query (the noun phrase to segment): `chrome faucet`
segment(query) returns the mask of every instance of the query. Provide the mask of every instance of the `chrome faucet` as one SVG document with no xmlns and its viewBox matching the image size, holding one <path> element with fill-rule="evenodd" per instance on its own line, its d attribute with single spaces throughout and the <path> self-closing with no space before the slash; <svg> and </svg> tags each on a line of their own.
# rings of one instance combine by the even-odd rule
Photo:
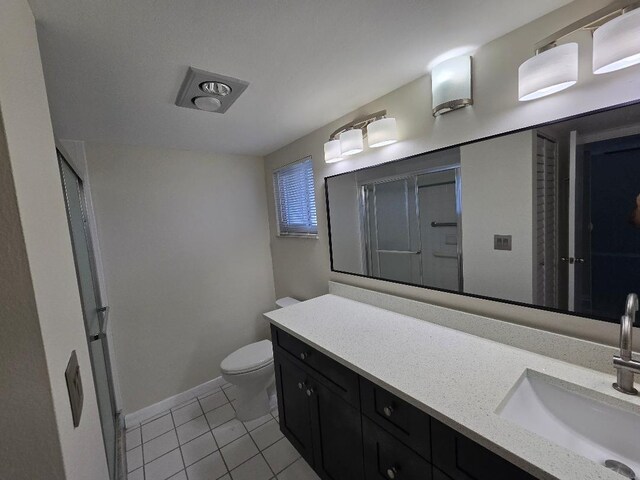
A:
<svg viewBox="0 0 640 480">
<path fill-rule="evenodd" d="M 638 309 L 638 296 L 634 293 L 630 293 L 627 298 L 625 314 L 621 318 L 620 341 L 620 355 L 613 356 L 613 364 L 617 371 L 617 382 L 613 384 L 614 388 L 623 393 L 637 396 L 638 392 L 634 387 L 634 373 L 640 374 L 640 361 L 637 361 L 632 358 L 632 343 L 633 325 L 635 321 L 635 316 Z"/>
</svg>

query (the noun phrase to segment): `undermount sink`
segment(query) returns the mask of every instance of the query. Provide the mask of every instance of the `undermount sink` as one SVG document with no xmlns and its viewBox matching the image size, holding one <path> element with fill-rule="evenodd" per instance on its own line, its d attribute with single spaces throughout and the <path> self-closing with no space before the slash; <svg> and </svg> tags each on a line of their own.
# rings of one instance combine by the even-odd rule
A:
<svg viewBox="0 0 640 480">
<path fill-rule="evenodd" d="M 617 465 L 621 474 L 625 465 L 635 472 L 636 477 L 640 479 L 640 407 L 532 370 L 526 370 L 496 411 L 498 415 L 559 445 L 602 465 L 608 460 L 620 462 L 623 466 L 608 461 L 609 469 Z M 634 478 L 627 471 L 626 478 Z"/>
</svg>

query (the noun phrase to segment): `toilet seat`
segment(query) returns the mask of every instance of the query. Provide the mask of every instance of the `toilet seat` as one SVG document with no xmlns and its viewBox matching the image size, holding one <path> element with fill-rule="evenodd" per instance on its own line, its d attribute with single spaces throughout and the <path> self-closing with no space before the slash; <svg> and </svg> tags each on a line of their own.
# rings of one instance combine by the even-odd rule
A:
<svg viewBox="0 0 640 480">
<path fill-rule="evenodd" d="M 263 340 L 242 347 L 229 355 L 222 361 L 220 366 L 222 373 L 229 375 L 236 375 L 253 372 L 273 363 L 273 350 L 271 341 L 267 340 Z"/>
</svg>

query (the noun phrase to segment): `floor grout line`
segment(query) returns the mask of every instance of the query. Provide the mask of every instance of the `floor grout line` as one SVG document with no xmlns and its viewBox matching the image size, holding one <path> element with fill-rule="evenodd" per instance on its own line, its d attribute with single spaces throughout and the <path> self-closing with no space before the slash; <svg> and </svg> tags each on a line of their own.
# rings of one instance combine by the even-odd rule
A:
<svg viewBox="0 0 640 480">
<path fill-rule="evenodd" d="M 171 419 L 174 426 L 174 434 L 175 434 L 178 445 L 178 449 L 180 450 L 180 454 L 182 461 L 183 469 L 188 480 L 188 474 L 186 470 L 186 464 L 182 451 L 182 446 L 180 442 L 179 438 L 177 434 L 177 428 L 175 423 L 175 419 L 173 417 L 173 412 L 170 410 Z"/>
<path fill-rule="evenodd" d="M 228 472 L 230 476 L 230 471 L 225 460 L 223 454 L 222 456 L 221 448 L 218 443 L 218 442 L 213 433 L 213 429 L 211 427 L 211 423 L 210 425 L 209 420 L 205 413 L 204 417 L 210 430 L 215 444 L 217 448 L 216 452 L 219 452 L 220 456 L 227 471 L 225 474 L 225 476 Z M 200 405 L 200 407 L 203 411 L 201 403 L 199 397 L 197 400 Z"/>
<path fill-rule="evenodd" d="M 248 432 L 248 434 L 251 440 L 256 447 L 259 453 L 258 454 L 262 457 L 264 461 L 273 475 L 272 479 L 273 478 L 277 477 L 273 469 L 267 460 L 263 453 L 263 450 L 258 446 L 256 441 L 255 440 L 252 436 L 250 432 Z"/>
<path fill-rule="evenodd" d="M 140 447 L 141 449 L 142 465 L 143 473 L 143 480 L 146 480 L 146 472 L 144 456 L 144 448 L 142 440 L 142 428 L 140 432 L 141 438 L 140 436 L 141 442 Z"/>
</svg>

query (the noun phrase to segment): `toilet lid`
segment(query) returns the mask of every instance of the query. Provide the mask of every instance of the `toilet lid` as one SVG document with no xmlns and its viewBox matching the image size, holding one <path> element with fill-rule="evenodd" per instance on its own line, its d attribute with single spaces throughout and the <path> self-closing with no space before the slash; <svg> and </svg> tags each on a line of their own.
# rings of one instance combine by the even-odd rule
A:
<svg viewBox="0 0 640 480">
<path fill-rule="evenodd" d="M 224 373 L 233 374 L 245 373 L 256 370 L 273 362 L 273 350 L 271 341 L 267 340 L 262 340 L 242 347 L 229 355 L 221 362 L 221 369 Z"/>
</svg>

